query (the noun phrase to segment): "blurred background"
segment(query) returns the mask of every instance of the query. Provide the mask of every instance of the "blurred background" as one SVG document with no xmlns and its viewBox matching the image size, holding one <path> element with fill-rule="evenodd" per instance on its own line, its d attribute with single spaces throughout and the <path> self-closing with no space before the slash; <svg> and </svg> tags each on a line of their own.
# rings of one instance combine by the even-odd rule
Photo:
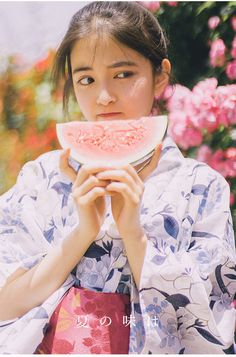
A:
<svg viewBox="0 0 236 357">
<path fill-rule="evenodd" d="M 230 202 L 235 226 L 236 226 L 236 81 L 236 2 L 207 1 L 203 2 L 192 1 L 170 2 L 139 2 L 155 15 L 165 30 L 169 41 L 169 51 L 173 69 L 174 87 L 169 86 L 159 101 L 159 106 L 156 110 L 157 114 L 168 113 L 170 122 L 169 133 L 179 146 L 184 155 L 196 158 L 207 163 L 222 174 L 230 184 L 231 192 Z M 15 182 L 20 169 L 25 162 L 34 159 L 43 152 L 59 148 L 55 132 L 55 124 L 64 120 L 62 112 L 62 88 L 52 91 L 50 80 L 50 72 L 55 51 L 61 40 L 73 14 L 89 2 L 42 2 L 0 2 L 0 194 L 9 189 Z M 81 114 L 77 104 L 70 100 L 70 120 L 81 120 Z"/>
</svg>

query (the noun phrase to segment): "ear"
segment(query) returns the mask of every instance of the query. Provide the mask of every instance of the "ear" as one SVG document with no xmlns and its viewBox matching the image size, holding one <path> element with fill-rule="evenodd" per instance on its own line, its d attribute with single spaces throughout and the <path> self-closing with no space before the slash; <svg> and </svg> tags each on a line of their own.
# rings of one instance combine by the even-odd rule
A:
<svg viewBox="0 0 236 357">
<path fill-rule="evenodd" d="M 161 73 L 156 74 L 155 79 L 155 89 L 154 87 L 155 93 L 155 97 L 159 97 L 163 92 L 168 84 L 169 80 L 169 76 L 171 71 L 171 65 L 168 59 L 165 58 L 162 62 L 161 68 L 162 66 Z"/>
</svg>

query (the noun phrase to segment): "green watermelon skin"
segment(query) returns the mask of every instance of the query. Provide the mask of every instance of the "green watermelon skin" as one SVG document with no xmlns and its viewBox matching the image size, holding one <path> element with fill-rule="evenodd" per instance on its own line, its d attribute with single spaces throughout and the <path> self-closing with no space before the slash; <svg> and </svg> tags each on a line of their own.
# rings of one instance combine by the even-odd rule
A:
<svg viewBox="0 0 236 357">
<path fill-rule="evenodd" d="M 151 117 L 141 117 L 140 119 L 101 121 L 73 121 L 65 123 L 60 123 L 56 125 L 57 136 L 62 149 L 71 148 L 71 156 L 81 164 L 88 163 L 93 163 L 104 165 L 113 165 L 138 164 L 150 157 L 158 143 L 162 141 L 167 128 L 167 116 L 153 116 Z"/>
</svg>

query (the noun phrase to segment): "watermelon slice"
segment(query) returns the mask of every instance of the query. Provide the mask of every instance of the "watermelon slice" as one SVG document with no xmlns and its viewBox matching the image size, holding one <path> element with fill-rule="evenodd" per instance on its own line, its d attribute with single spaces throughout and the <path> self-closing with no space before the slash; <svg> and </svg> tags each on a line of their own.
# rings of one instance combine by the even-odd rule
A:
<svg viewBox="0 0 236 357">
<path fill-rule="evenodd" d="M 135 166 L 141 163 L 151 157 L 157 144 L 161 142 L 165 134 L 167 127 L 167 116 L 162 116 L 142 117 L 138 119 L 102 121 L 75 121 L 64 123 L 60 123 L 56 125 L 57 136 L 62 149 L 71 148 L 71 156 L 81 164 L 88 163 L 95 163 L 103 165 L 112 165 L 116 164 L 120 165 L 131 164 Z"/>
</svg>

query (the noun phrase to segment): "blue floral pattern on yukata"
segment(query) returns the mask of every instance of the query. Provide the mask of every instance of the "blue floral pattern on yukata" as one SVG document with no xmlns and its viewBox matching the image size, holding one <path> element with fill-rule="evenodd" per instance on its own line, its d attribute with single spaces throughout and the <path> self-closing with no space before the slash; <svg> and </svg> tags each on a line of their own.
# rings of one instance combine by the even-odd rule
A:
<svg viewBox="0 0 236 357">
<path fill-rule="evenodd" d="M 129 353 L 188 354 L 195 353 L 220 354 L 232 351 L 235 314 L 231 304 L 236 288 L 235 252 L 232 222 L 229 207 L 229 187 L 223 177 L 203 163 L 184 158 L 174 142 L 168 136 L 164 141 L 161 158 L 157 168 L 146 180 L 141 206 L 140 219 L 148 239 L 139 289 L 135 285 L 121 239 L 112 218 L 110 203 L 110 197 L 107 197 L 107 216 L 99 234 L 76 267 L 60 288 L 56 291 L 40 306 L 34 308 L 20 318 L 7 321 L 0 321 L 0 353 L 33 353 L 42 339 L 47 324 L 53 312 L 67 290 L 75 284 L 97 291 L 109 292 L 130 293 L 132 313 Z M 72 182 L 59 171 L 59 163 L 60 149 L 42 155 L 36 160 L 25 164 L 20 173 L 14 187 L 0 197 L 0 287 L 4 285 L 8 277 L 19 267 L 29 269 L 39 262 L 73 230 L 79 222 L 71 194 Z M 78 171 L 80 166 L 71 159 L 71 165 Z"/>
</svg>

